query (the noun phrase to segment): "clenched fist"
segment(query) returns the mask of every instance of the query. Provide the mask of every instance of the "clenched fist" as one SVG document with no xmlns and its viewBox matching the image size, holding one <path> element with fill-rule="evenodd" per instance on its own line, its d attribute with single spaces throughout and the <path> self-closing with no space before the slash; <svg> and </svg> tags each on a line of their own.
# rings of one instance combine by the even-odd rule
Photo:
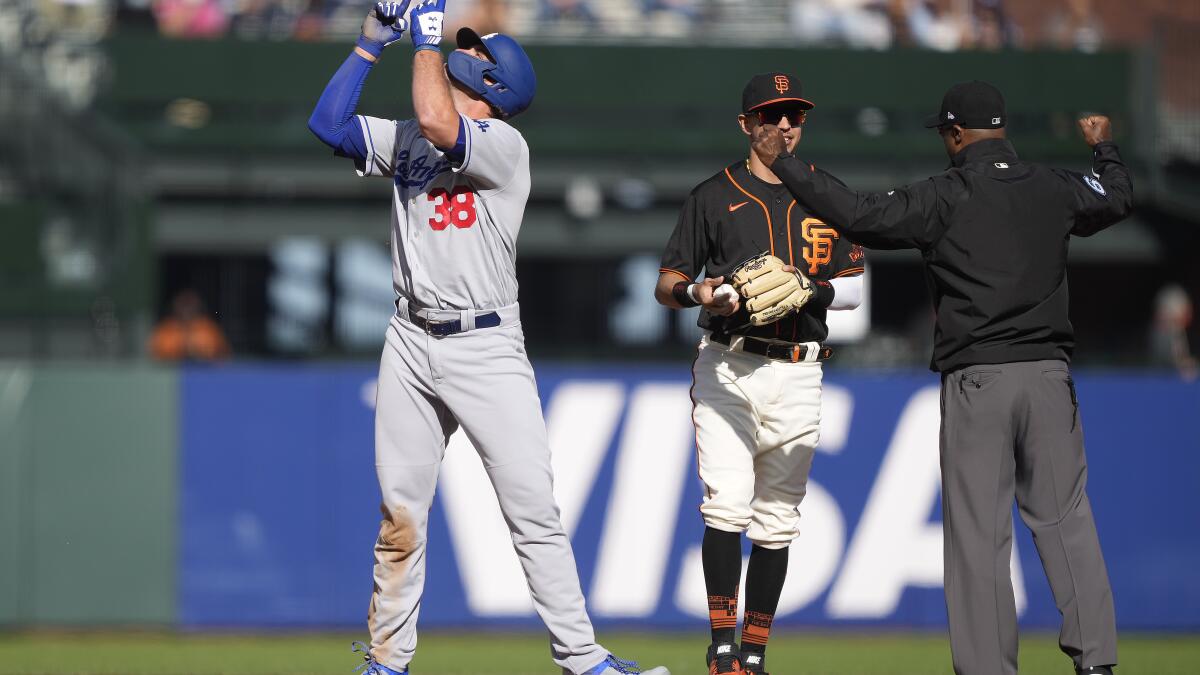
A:
<svg viewBox="0 0 1200 675">
<path fill-rule="evenodd" d="M 759 158 L 762 163 L 768 167 L 772 166 L 779 155 L 787 151 L 787 143 L 783 133 L 776 125 L 759 125 L 754 127 L 752 134 L 752 150 Z"/>
<path fill-rule="evenodd" d="M 1085 141 L 1090 146 L 1094 146 L 1099 143 L 1112 140 L 1112 135 L 1111 122 L 1107 116 L 1099 115 L 1092 115 L 1077 120 Z"/>
</svg>

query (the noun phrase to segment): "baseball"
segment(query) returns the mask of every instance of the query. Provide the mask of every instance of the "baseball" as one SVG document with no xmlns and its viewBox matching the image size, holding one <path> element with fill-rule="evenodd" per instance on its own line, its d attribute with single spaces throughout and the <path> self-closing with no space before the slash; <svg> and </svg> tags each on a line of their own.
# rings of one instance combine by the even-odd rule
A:
<svg viewBox="0 0 1200 675">
<path fill-rule="evenodd" d="M 713 296 L 714 300 L 723 300 L 732 302 L 732 301 L 737 299 L 738 295 L 736 290 L 728 283 L 722 284 L 715 289 Z"/>
</svg>

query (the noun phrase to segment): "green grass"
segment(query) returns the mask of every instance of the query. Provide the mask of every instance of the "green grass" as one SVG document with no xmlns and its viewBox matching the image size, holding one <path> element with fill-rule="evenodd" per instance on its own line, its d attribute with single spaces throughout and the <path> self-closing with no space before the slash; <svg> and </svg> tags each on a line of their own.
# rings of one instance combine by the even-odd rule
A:
<svg viewBox="0 0 1200 675">
<path fill-rule="evenodd" d="M 58 633 L 0 633 L 0 675 L 316 675 L 349 675 L 358 662 L 348 649 L 351 641 L 362 636 L 330 634 L 292 635 L 186 635 L 151 633 Z M 951 675 L 947 638 L 937 634 L 798 635 L 793 631 L 773 637 L 767 661 L 773 675 Z M 555 675 L 559 672 L 549 658 L 545 638 L 528 634 L 462 633 L 425 633 L 412 666 L 413 675 Z M 1122 639 L 1120 675 L 1197 675 L 1200 671 L 1200 636 L 1128 636 Z M 622 657 L 640 659 L 643 665 L 667 665 L 674 675 L 698 675 L 703 673 L 704 634 L 672 634 L 656 635 L 605 635 L 604 644 Z M 1053 636 L 1033 635 L 1022 641 L 1021 672 L 1033 675 L 1071 674 L 1069 661 L 1058 651 Z"/>
</svg>

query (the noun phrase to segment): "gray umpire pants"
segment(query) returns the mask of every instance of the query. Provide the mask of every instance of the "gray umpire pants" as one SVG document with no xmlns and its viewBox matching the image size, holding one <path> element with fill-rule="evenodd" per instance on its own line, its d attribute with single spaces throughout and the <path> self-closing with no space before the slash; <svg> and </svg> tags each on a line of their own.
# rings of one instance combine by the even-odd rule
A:
<svg viewBox="0 0 1200 675">
<path fill-rule="evenodd" d="M 1112 595 L 1085 486 L 1087 473 L 1077 399 L 1066 362 L 1051 360 L 968 367 L 943 374 L 941 394 L 942 422 L 940 443 L 944 526 L 945 587 L 954 670 L 957 675 L 1016 675 L 1018 651 L 1017 620 L 1010 570 L 1012 539 L 1012 505 L 1015 496 L 1022 519 L 1030 529 L 1063 622 L 1059 639 L 1060 647 L 1079 668 L 1117 663 L 1115 618 Z"/>
</svg>

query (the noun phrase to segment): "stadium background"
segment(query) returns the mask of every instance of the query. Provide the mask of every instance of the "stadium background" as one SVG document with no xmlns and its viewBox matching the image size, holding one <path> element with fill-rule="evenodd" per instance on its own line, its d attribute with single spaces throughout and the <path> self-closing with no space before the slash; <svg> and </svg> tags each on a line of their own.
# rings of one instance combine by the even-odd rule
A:
<svg viewBox="0 0 1200 675">
<path fill-rule="evenodd" d="M 373 372 L 390 308 L 386 182 L 359 180 L 304 128 L 311 106 L 356 34 L 367 4 L 324 0 L 0 0 L 0 672 L 327 672 L 352 665 L 342 637 L 361 636 L 378 499 L 370 463 Z M 1089 158 L 1073 124 L 1080 112 L 1108 113 L 1135 176 L 1135 217 L 1098 236 L 1071 243 L 1072 317 L 1080 342 L 1075 359 L 1091 466 L 1090 483 L 1127 645 L 1122 673 L 1193 673 L 1200 656 L 1200 505 L 1200 405 L 1191 299 L 1200 294 L 1200 4 L 1167 2 L 984 0 L 450 0 L 449 21 L 512 32 L 528 45 L 540 80 L 536 105 L 518 121 L 533 150 L 533 190 L 519 244 L 522 314 L 556 453 L 557 494 L 575 545 L 585 592 L 604 634 L 683 673 L 698 671 L 705 639 L 694 550 L 701 532 L 686 397 L 695 316 L 661 309 L 652 299 L 658 256 L 688 189 L 746 151 L 733 117 L 747 75 L 778 67 L 796 74 L 815 103 L 800 151 L 859 189 L 884 189 L 938 172 L 946 163 L 940 143 L 919 125 L 949 83 L 978 77 L 998 84 L 1008 99 L 1011 136 L 1023 157 L 1083 170 Z M 825 672 L 949 673 L 941 595 L 934 378 L 925 368 L 933 328 L 918 256 L 910 253 L 871 253 L 868 302 L 836 326 L 839 357 L 828 369 L 823 441 L 772 652 Z M 491 496 L 466 445 L 451 447 L 431 527 L 431 571 L 422 625 L 431 627 L 423 672 L 550 672 Z M 1057 616 L 1027 532 L 1017 525 L 1018 594 L 1029 635 L 1025 672 L 1056 672 L 1066 663 L 1051 653 Z M 155 332 L 187 296 L 199 298 L 229 345 L 228 357 L 177 361 L 151 347 Z M 398 44 L 371 74 L 360 110 L 402 119 L 409 114 L 408 50 Z M 486 645 L 494 663 L 470 666 L 470 645 Z M 304 653 L 301 671 L 280 664 Z"/>
</svg>

